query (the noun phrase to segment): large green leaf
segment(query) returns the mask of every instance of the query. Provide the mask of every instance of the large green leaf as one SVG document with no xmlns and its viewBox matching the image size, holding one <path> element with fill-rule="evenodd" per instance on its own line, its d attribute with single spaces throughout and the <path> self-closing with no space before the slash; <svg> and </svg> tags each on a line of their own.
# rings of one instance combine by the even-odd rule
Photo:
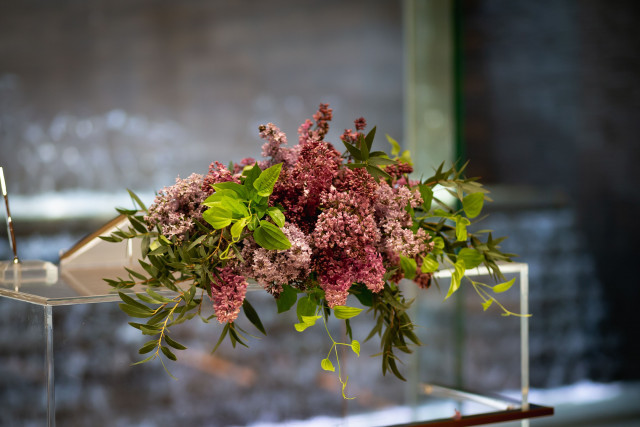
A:
<svg viewBox="0 0 640 427">
<path fill-rule="evenodd" d="M 356 316 L 362 312 L 362 309 L 354 307 L 342 306 L 334 306 L 333 309 L 335 317 L 339 319 L 349 319 Z"/>
<path fill-rule="evenodd" d="M 465 265 L 463 260 L 459 259 L 454 266 L 454 271 L 452 272 L 451 279 L 450 287 L 446 296 L 445 299 L 449 298 L 449 297 L 459 289 L 461 282 L 461 280 L 464 275 Z"/>
<path fill-rule="evenodd" d="M 223 189 L 232 191 L 236 193 L 240 198 L 244 199 L 248 199 L 249 195 L 246 187 L 240 184 L 235 182 L 230 181 L 228 182 L 223 182 L 215 184 L 214 183 L 212 187 L 218 192 Z"/>
<path fill-rule="evenodd" d="M 405 278 L 409 279 L 413 279 L 416 274 L 417 265 L 415 259 L 410 258 L 400 255 L 400 265 L 404 273 Z"/>
<path fill-rule="evenodd" d="M 266 249 L 271 250 L 285 250 L 290 248 L 291 244 L 285 234 L 275 225 L 266 221 L 260 221 L 260 226 L 255 229 L 253 235 L 257 244 Z"/>
<path fill-rule="evenodd" d="M 510 280 L 506 282 L 498 284 L 494 286 L 493 287 L 493 291 L 497 293 L 505 292 L 506 291 L 510 289 L 515 282 L 515 277 Z"/>
<path fill-rule="evenodd" d="M 439 266 L 439 262 L 438 262 L 433 254 L 428 254 L 427 256 L 423 257 L 422 261 L 421 270 L 422 273 L 431 273 L 436 271 L 437 270 Z"/>
<path fill-rule="evenodd" d="M 275 207 L 269 207 L 266 212 L 271 217 L 274 222 L 278 227 L 282 227 L 284 226 L 285 218 L 284 214 L 282 212 L 279 208 Z"/>
<path fill-rule="evenodd" d="M 482 210 L 484 201 L 484 194 L 481 192 L 475 192 L 477 193 L 470 194 L 464 197 L 462 201 L 464 211 L 468 218 L 474 218 L 479 215 Z"/>
<path fill-rule="evenodd" d="M 465 269 L 472 269 L 478 266 L 484 261 L 484 257 L 482 253 L 474 249 L 470 248 L 462 248 L 458 254 L 458 259 L 463 259 L 465 264 Z"/>
<path fill-rule="evenodd" d="M 301 322 L 303 316 L 311 316 L 315 314 L 317 307 L 316 303 L 310 296 L 306 296 L 299 299 L 297 304 L 296 311 L 297 317 Z"/>
<path fill-rule="evenodd" d="M 203 214 L 203 219 L 211 225 L 215 229 L 221 229 L 231 224 L 232 216 L 232 212 L 228 209 L 220 205 L 215 206 L 207 210 Z"/>
<path fill-rule="evenodd" d="M 258 165 L 258 163 L 255 163 L 254 166 L 244 171 L 245 175 L 244 185 L 248 188 L 253 188 L 253 184 L 257 178 L 261 175 L 262 171 Z"/>
<path fill-rule="evenodd" d="M 423 202 L 422 206 L 425 212 L 428 212 L 431 208 L 431 206 L 433 198 L 433 189 L 425 184 L 420 184 L 418 187 L 420 193 L 423 200 Z"/>
<path fill-rule="evenodd" d="M 297 292 L 294 288 L 289 285 L 283 285 L 283 290 L 278 296 L 276 300 L 277 305 L 278 313 L 282 313 L 287 311 L 296 304 L 297 296 Z"/>
<path fill-rule="evenodd" d="M 280 163 L 270 167 L 263 171 L 257 179 L 253 182 L 253 186 L 257 191 L 258 195 L 265 197 L 270 195 L 273 191 L 274 186 L 280 174 L 282 167 L 282 163 Z"/>
</svg>

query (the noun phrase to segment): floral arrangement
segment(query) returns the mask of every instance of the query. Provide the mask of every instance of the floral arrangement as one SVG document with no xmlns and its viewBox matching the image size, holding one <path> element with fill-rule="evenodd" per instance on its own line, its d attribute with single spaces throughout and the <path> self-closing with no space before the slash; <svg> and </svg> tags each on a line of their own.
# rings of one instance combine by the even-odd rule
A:
<svg viewBox="0 0 640 427">
<path fill-rule="evenodd" d="M 272 123 L 259 127 L 264 160 L 244 159 L 238 164 L 212 163 L 206 175 L 193 174 L 160 191 L 148 210 L 136 195 L 130 192 L 137 209 L 117 209 L 131 221 L 128 230 L 119 230 L 103 239 L 114 242 L 136 238 L 142 238 L 140 263 L 146 275 L 128 268 L 128 279 L 104 279 L 116 289 L 130 288 L 137 284 L 147 285 L 143 293 L 120 292 L 122 310 L 132 317 L 146 319 L 145 323 L 130 322 L 131 326 L 152 337 L 138 352 L 150 355 L 138 363 L 164 357 L 176 361 L 175 351 L 187 348 L 170 337 L 170 327 L 197 316 L 208 322 L 213 317 L 224 326 L 214 351 L 226 337 L 234 345 L 246 345 L 247 332 L 237 324 L 240 311 L 264 335 L 267 331 L 246 296 L 250 279 L 276 298 L 278 313 L 295 307 L 298 321 L 294 326 L 299 333 L 332 315 L 345 321 L 349 343 L 336 342 L 329 333 L 331 344 L 328 356 L 320 361 L 323 370 L 336 371 L 345 396 L 346 379 L 340 369 L 337 345 L 348 346 L 359 356 L 360 341 L 353 339 L 350 321 L 365 309 L 374 317 L 375 325 L 367 338 L 380 337 L 382 369 L 404 379 L 398 367 L 398 352 L 410 353 L 420 343 L 407 310 L 412 302 L 405 299 L 397 283 L 407 278 L 423 289 L 429 288 L 433 273 L 442 266 L 454 269 L 446 298 L 458 290 L 466 271 L 484 264 L 496 278 L 504 280 L 497 262 L 510 261 L 513 255 L 500 252 L 499 243 L 488 231 L 472 233 L 467 228 L 479 216 L 488 192 L 476 179 L 464 178 L 461 170 L 439 168 L 433 176 L 416 182 L 408 176 L 413 170 L 409 153 L 390 137 L 391 155 L 371 149 L 377 128 L 365 133 L 366 123 L 362 117 L 354 121 L 354 129 L 346 129 L 340 138 L 346 150 L 343 154 L 325 139 L 333 110 L 321 103 L 318 112 L 298 128 L 298 144 L 288 148 L 286 135 Z M 491 286 L 470 280 L 485 309 L 496 302 L 507 316 L 513 314 L 498 302 L 494 295 L 511 287 L 514 280 Z M 434 187 L 444 188 L 457 202 L 451 206 L 434 195 Z M 206 319 L 201 313 L 202 304 L 213 304 L 214 314 Z M 347 306 L 348 295 L 353 295 L 362 307 Z"/>
</svg>

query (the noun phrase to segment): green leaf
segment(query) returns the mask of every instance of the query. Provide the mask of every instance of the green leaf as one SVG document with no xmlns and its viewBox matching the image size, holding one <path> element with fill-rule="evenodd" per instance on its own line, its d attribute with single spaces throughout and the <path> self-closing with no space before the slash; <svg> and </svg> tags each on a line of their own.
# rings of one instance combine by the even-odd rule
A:
<svg viewBox="0 0 640 427">
<path fill-rule="evenodd" d="M 322 317 L 318 315 L 314 315 L 312 316 L 301 316 L 301 320 L 303 320 L 299 323 L 294 324 L 295 329 L 299 332 L 303 331 L 309 327 L 314 326 L 317 320 L 318 319 Z"/>
<path fill-rule="evenodd" d="M 351 345 L 351 347 L 354 352 L 359 358 L 360 352 L 360 343 L 356 340 L 352 340 Z"/>
<path fill-rule="evenodd" d="M 282 163 L 279 163 L 270 167 L 263 171 L 257 179 L 253 182 L 253 186 L 257 191 L 258 195 L 265 197 L 271 195 L 272 191 L 281 171 L 282 167 Z"/>
<path fill-rule="evenodd" d="M 392 156 L 396 156 L 400 153 L 401 149 L 400 145 L 397 141 L 387 134 L 386 136 L 387 140 L 391 145 L 392 146 L 391 153 Z"/>
<path fill-rule="evenodd" d="M 492 305 L 493 301 L 493 299 L 489 299 L 482 303 L 483 309 L 485 311 Z"/>
<path fill-rule="evenodd" d="M 366 136 L 365 138 L 365 142 L 367 147 L 367 155 L 371 150 L 372 145 L 375 137 L 377 127 L 375 125 L 371 130 Z"/>
<path fill-rule="evenodd" d="M 146 280 L 146 277 L 143 275 L 129 268 L 125 267 L 125 270 L 132 276 L 140 280 Z"/>
<path fill-rule="evenodd" d="M 219 190 L 221 192 L 215 193 L 207 198 L 202 204 L 208 207 L 213 208 L 221 207 L 230 211 L 233 218 L 240 218 L 249 216 L 249 212 L 243 201 L 237 198 L 237 194 L 230 190 Z"/>
<path fill-rule="evenodd" d="M 163 303 L 168 303 L 173 302 L 173 300 L 169 298 L 165 297 L 154 291 L 151 287 L 147 287 L 145 291 L 154 299 Z"/>
<path fill-rule="evenodd" d="M 211 185 L 217 193 L 220 190 L 230 190 L 234 192 L 242 199 L 248 199 L 249 195 L 246 187 L 238 183 L 231 181 L 227 182 L 223 182 Z"/>
<path fill-rule="evenodd" d="M 404 273 L 405 278 L 411 279 L 415 278 L 417 266 L 415 259 L 410 258 L 400 255 L 400 265 Z"/>
<path fill-rule="evenodd" d="M 122 241 L 124 239 L 111 235 L 109 236 L 98 236 L 101 240 L 113 243 L 117 243 Z"/>
<path fill-rule="evenodd" d="M 144 359 L 137 362 L 130 364 L 133 366 L 145 363 L 152 360 L 156 358 L 157 354 L 155 353 L 153 353 L 153 354 Z"/>
<path fill-rule="evenodd" d="M 501 293 L 506 291 L 510 289 L 515 282 L 516 278 L 515 277 L 510 280 L 506 282 L 498 284 L 492 287 L 494 293 Z"/>
<path fill-rule="evenodd" d="M 150 313 L 153 311 L 143 304 L 135 300 L 131 297 L 121 292 L 118 292 L 119 295 L 122 301 L 131 306 L 141 310 L 141 311 Z"/>
<path fill-rule="evenodd" d="M 128 189 L 127 190 L 129 195 L 134 202 L 138 204 L 138 205 L 143 211 L 147 211 L 147 209 L 146 207 L 139 197 L 132 191 Z"/>
<path fill-rule="evenodd" d="M 285 250 L 290 248 L 291 244 L 285 234 L 275 225 L 266 221 L 260 221 L 260 226 L 255 229 L 253 235 L 257 244 L 266 249 L 271 250 Z"/>
<path fill-rule="evenodd" d="M 283 291 L 281 292 L 276 300 L 277 307 L 278 309 L 278 313 L 282 313 L 289 310 L 296 303 L 297 297 L 297 292 L 294 288 L 289 285 L 283 285 Z"/>
<path fill-rule="evenodd" d="M 368 161 L 368 164 L 377 166 L 384 165 L 389 165 L 396 164 L 397 162 L 391 159 L 383 157 L 370 157 Z"/>
<path fill-rule="evenodd" d="M 364 160 L 359 149 L 352 144 L 344 141 L 342 141 L 345 146 L 353 158 L 358 161 L 362 161 Z"/>
<path fill-rule="evenodd" d="M 264 327 L 257 313 L 253 307 L 245 297 L 243 304 L 243 310 L 247 318 L 263 335 L 267 335 Z"/>
<path fill-rule="evenodd" d="M 432 254 L 428 254 L 427 256 L 423 257 L 422 261 L 421 270 L 422 273 L 430 273 L 434 272 L 438 269 L 439 265 L 439 264 L 434 255 Z"/>
<path fill-rule="evenodd" d="M 310 296 L 306 296 L 299 299 L 297 303 L 296 312 L 299 321 L 302 321 L 302 316 L 311 316 L 315 314 L 317 307 L 316 303 Z"/>
<path fill-rule="evenodd" d="M 206 210 L 203 214 L 203 219 L 211 225 L 215 229 L 221 229 L 231 224 L 232 214 L 230 210 L 225 208 L 221 206 L 217 206 Z"/>
<path fill-rule="evenodd" d="M 246 218 L 242 218 L 235 222 L 231 228 L 231 232 L 232 238 L 233 238 L 235 242 L 240 236 L 250 217 L 244 217 Z"/>
<path fill-rule="evenodd" d="M 275 207 L 270 207 L 267 209 L 267 213 L 278 227 L 283 227 L 285 222 L 285 217 L 281 210 L 279 208 Z"/>
<path fill-rule="evenodd" d="M 161 326 L 153 325 L 140 325 L 139 328 L 144 335 L 155 335 L 161 332 Z"/>
<path fill-rule="evenodd" d="M 164 355 L 169 359 L 176 362 L 177 358 L 171 351 L 168 347 L 162 346 L 161 345 L 161 350 Z"/>
<path fill-rule="evenodd" d="M 321 361 L 321 368 L 326 371 L 336 372 L 335 371 L 335 369 L 331 361 L 327 358 L 326 358 Z"/>
<path fill-rule="evenodd" d="M 358 300 L 363 306 L 370 307 L 373 305 L 373 295 L 371 291 L 367 288 L 363 286 L 356 292 L 354 292 L 354 294 Z"/>
<path fill-rule="evenodd" d="M 214 347 L 211 352 L 211 354 L 214 354 L 224 340 L 230 329 L 230 327 L 229 323 L 226 323 L 215 346 Z"/>
<path fill-rule="evenodd" d="M 260 168 L 256 162 L 252 167 L 242 172 L 247 174 L 244 181 L 244 185 L 249 188 L 253 188 L 253 184 L 257 178 L 261 175 L 262 172 Z"/>
<path fill-rule="evenodd" d="M 150 242 L 151 240 L 149 235 L 145 235 L 142 239 L 141 244 L 141 254 L 143 258 L 147 256 L 150 249 Z"/>
<path fill-rule="evenodd" d="M 425 184 L 419 184 L 418 189 L 420 193 L 423 200 L 423 202 L 422 206 L 425 212 L 428 212 L 431 208 L 431 206 L 433 198 L 433 189 Z"/>
<path fill-rule="evenodd" d="M 445 245 L 443 238 L 439 236 L 433 238 L 434 248 L 434 250 L 440 250 L 444 249 Z"/>
<path fill-rule="evenodd" d="M 127 314 L 132 317 L 141 318 L 145 318 L 153 316 L 153 312 L 148 310 L 142 310 L 136 307 L 122 303 L 123 304 L 118 304 L 122 311 L 123 311 Z"/>
<path fill-rule="evenodd" d="M 157 347 L 158 341 L 159 340 L 155 339 L 145 343 L 142 347 L 138 350 L 139 354 L 145 354 L 153 350 Z"/>
<path fill-rule="evenodd" d="M 385 179 L 389 179 L 391 178 L 389 174 L 381 169 L 379 167 L 370 165 L 366 165 L 366 169 L 369 173 L 372 176 L 377 179 L 383 178 Z"/>
<path fill-rule="evenodd" d="M 362 312 L 362 309 L 354 307 L 340 306 L 334 306 L 333 309 L 335 317 L 339 319 L 349 319 L 354 317 L 358 315 Z"/>
<path fill-rule="evenodd" d="M 140 233 L 144 234 L 148 231 L 146 226 L 144 223 L 132 216 L 129 216 L 129 221 L 133 228 Z"/>
<path fill-rule="evenodd" d="M 475 249 L 469 248 L 462 248 L 458 254 L 458 258 L 464 260 L 466 270 L 467 269 L 472 269 L 478 266 L 484 261 L 484 257 L 482 253 Z"/>
<path fill-rule="evenodd" d="M 136 294 L 137 298 L 149 304 L 161 304 L 161 302 L 157 301 L 150 297 L 145 294 L 139 293 L 141 294 Z"/>
<path fill-rule="evenodd" d="M 188 348 L 172 339 L 167 335 L 165 333 L 164 338 L 167 344 L 175 349 L 180 350 L 185 350 Z"/>
<path fill-rule="evenodd" d="M 458 259 L 454 265 L 454 272 L 452 272 L 451 279 L 450 287 L 446 296 L 445 300 L 458 290 L 460 286 L 462 277 L 464 276 L 465 267 L 464 260 Z"/>
<path fill-rule="evenodd" d="M 458 216 L 455 218 L 456 226 L 455 230 L 456 232 L 456 237 L 457 241 L 466 241 L 468 236 L 467 231 L 467 227 L 470 223 L 469 219 L 462 217 Z"/>
<path fill-rule="evenodd" d="M 464 211 L 468 218 L 474 218 L 479 215 L 483 207 L 484 199 L 484 194 L 481 192 L 475 192 L 477 193 L 470 194 L 464 197 L 462 201 Z"/>
</svg>

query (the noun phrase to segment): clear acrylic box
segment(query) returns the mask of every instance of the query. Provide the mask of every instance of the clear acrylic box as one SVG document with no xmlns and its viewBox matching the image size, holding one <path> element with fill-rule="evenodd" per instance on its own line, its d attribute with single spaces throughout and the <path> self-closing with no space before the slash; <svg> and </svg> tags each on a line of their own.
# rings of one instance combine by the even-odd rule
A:
<svg viewBox="0 0 640 427">
<path fill-rule="evenodd" d="M 60 278 L 55 284 L 25 283 L 18 286 L 0 285 L 0 332 L 1 356 L 0 396 L 6 407 L 0 414 L 1 425 L 66 425 L 169 426 L 187 423 L 195 425 L 280 425 L 286 421 L 303 420 L 309 425 L 397 425 L 416 421 L 426 425 L 475 425 L 552 414 L 553 408 L 528 405 L 528 377 L 527 318 L 503 318 L 496 312 L 484 314 L 478 298 L 473 299 L 469 288 L 458 299 L 442 300 L 448 286 L 446 272 L 439 273 L 440 292 L 434 284 L 427 292 L 403 283 L 407 290 L 416 289 L 414 320 L 420 325 L 419 336 L 425 345 L 411 355 L 404 355 L 402 369 L 408 379 L 406 383 L 380 373 L 380 359 L 368 357 L 379 351 L 375 340 L 363 343 L 360 358 L 349 352 L 341 354 L 341 363 L 349 377 L 347 394 L 357 399 L 343 401 L 335 374 L 322 371 L 319 365 L 331 346 L 321 326 L 296 333 L 294 311 L 277 315 L 274 299 L 264 292 L 248 292 L 248 297 L 264 322 L 269 336 L 249 340 L 249 349 L 224 345 L 214 355 L 210 353 L 222 328 L 215 320 L 207 324 L 194 319 L 172 330 L 172 336 L 189 348 L 178 353 L 178 362 L 165 362 L 177 380 L 168 377 L 159 361 L 134 366 L 130 365 L 143 358 L 136 351 L 148 339 L 127 324 L 131 319 L 118 309 L 119 298 L 102 279 L 122 275 L 122 268 L 61 270 Z M 527 312 L 527 264 L 511 264 L 501 268 L 506 273 L 519 275 L 519 280 L 503 298 L 513 311 Z M 499 366 L 491 366 L 491 340 L 487 338 L 488 349 L 477 343 L 495 333 L 508 334 L 504 344 L 507 351 L 498 359 Z M 495 392 L 515 388 L 522 393 L 516 402 L 488 396 Z M 354 338 L 363 341 L 372 325 L 353 321 Z M 342 335 L 342 323 L 329 323 L 334 337 Z M 481 390 L 475 394 L 462 394 L 459 386 Z M 240 317 L 239 324 L 251 332 L 251 325 Z M 466 424 L 455 420 L 457 410 Z M 489 331 L 477 327 L 487 322 Z M 484 379 L 491 381 L 488 387 L 483 386 Z M 498 374 L 487 375 L 493 368 Z"/>
</svg>

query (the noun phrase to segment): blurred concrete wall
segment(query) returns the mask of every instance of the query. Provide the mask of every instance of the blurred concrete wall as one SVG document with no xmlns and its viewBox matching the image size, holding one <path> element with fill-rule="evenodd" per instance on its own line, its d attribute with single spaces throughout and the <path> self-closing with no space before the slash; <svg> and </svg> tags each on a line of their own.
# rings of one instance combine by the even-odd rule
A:
<svg viewBox="0 0 640 427">
<path fill-rule="evenodd" d="M 402 46 L 401 3 L 380 1 L 328 1 L 298 2 L 289 0 L 261 1 L 98 1 L 15 2 L 2 0 L 0 6 L 0 152 L 12 192 L 26 194 L 80 188 L 114 192 L 126 187 L 153 190 L 172 183 L 177 174 L 205 173 L 210 162 L 217 160 L 223 162 L 261 156 L 257 126 L 272 121 L 286 131 L 292 144 L 297 141 L 297 126 L 314 113 L 319 102 L 329 102 L 335 110 L 333 141 L 362 114 L 382 131 L 402 141 Z"/>
</svg>

